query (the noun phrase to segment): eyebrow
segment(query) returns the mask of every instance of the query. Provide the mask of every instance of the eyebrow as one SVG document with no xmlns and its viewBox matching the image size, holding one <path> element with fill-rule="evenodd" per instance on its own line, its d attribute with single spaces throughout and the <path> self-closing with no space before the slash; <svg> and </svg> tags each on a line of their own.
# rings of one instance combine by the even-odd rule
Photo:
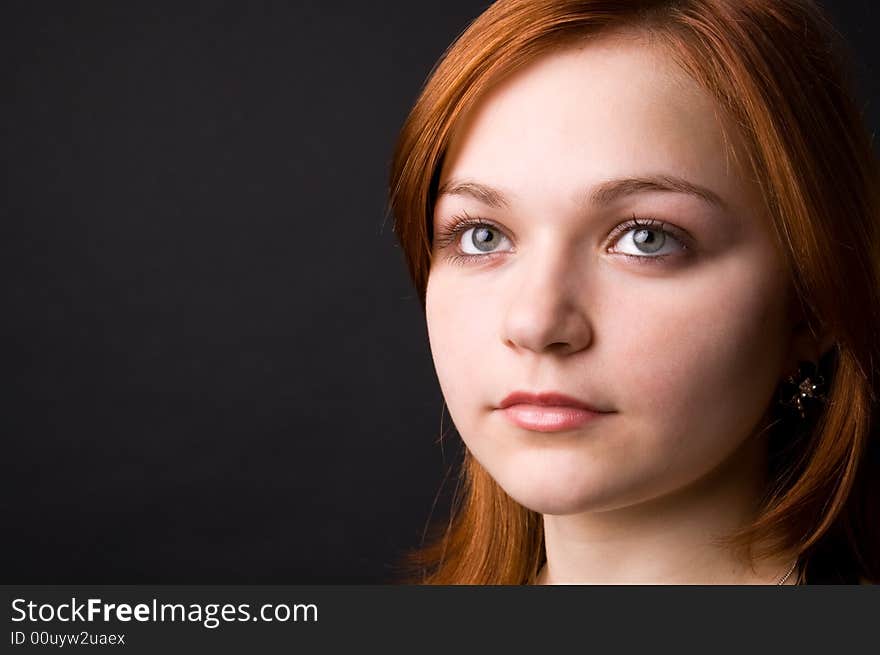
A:
<svg viewBox="0 0 880 655">
<path fill-rule="evenodd" d="M 726 204 L 715 192 L 680 177 L 666 174 L 640 177 L 621 178 L 604 181 L 580 194 L 590 203 L 597 206 L 606 205 L 627 196 L 645 192 L 670 192 L 691 195 L 719 208 L 726 209 Z M 438 188 L 437 198 L 446 195 L 469 196 L 489 206 L 501 209 L 510 208 L 510 201 L 501 191 L 475 181 L 450 179 Z"/>
</svg>

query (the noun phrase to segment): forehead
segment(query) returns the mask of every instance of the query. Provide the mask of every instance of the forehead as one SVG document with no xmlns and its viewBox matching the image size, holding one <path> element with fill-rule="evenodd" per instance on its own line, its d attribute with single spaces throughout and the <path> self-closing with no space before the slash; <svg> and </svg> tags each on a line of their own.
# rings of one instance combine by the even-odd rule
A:
<svg viewBox="0 0 880 655">
<path fill-rule="evenodd" d="M 645 38 L 604 36 L 542 56 L 490 88 L 455 126 L 440 177 L 470 177 L 526 191 L 540 189 L 560 192 L 611 177 L 661 173 L 676 175 L 713 187 L 721 196 L 742 194 L 741 182 L 727 156 L 725 138 L 731 138 L 735 148 L 739 140 L 734 129 L 724 130 L 723 118 L 714 100 L 674 62 L 666 50 Z"/>
</svg>

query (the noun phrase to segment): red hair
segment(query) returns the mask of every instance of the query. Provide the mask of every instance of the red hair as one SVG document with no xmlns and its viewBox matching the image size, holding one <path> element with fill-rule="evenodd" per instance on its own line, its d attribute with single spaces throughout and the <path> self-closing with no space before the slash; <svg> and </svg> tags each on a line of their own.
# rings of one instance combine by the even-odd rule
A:
<svg viewBox="0 0 880 655">
<path fill-rule="evenodd" d="M 544 54 L 591 36 L 623 29 L 646 34 L 715 99 L 720 110 L 740 128 L 745 146 L 742 153 L 733 152 L 760 186 L 778 246 L 787 263 L 792 288 L 814 333 L 831 335 L 834 345 L 820 358 L 820 370 L 828 384 L 827 404 L 806 430 L 779 417 L 770 436 L 770 477 L 761 507 L 753 522 L 728 539 L 731 545 L 746 547 L 758 557 L 785 554 L 799 557 L 806 581 L 880 580 L 880 536 L 877 532 L 880 470 L 876 389 L 880 350 L 880 171 L 861 115 L 856 106 L 842 39 L 813 2 L 802 0 L 499 0 L 477 18 L 446 52 L 432 72 L 400 132 L 391 167 L 389 202 L 410 275 L 423 304 L 431 260 L 432 218 L 439 173 L 454 125 L 491 84 Z M 544 557 L 541 516 L 512 500 L 466 450 L 450 522 L 434 532 L 428 545 L 409 554 L 405 581 L 446 584 L 523 584 L 532 580 Z"/>
</svg>

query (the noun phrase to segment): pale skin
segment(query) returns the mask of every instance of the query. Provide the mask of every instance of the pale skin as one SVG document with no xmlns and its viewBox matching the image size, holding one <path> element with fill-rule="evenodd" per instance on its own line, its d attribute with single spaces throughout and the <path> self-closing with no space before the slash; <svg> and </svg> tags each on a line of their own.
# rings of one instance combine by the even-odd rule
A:
<svg viewBox="0 0 880 655">
<path fill-rule="evenodd" d="M 802 359 L 815 361 L 823 348 L 808 334 L 791 301 L 790 284 L 756 185 L 737 163 L 724 155 L 720 115 L 712 99 L 657 46 L 636 35 L 608 36 L 545 55 L 495 86 L 457 126 L 440 175 L 441 193 L 433 210 L 434 242 L 426 298 L 428 332 L 437 375 L 452 419 L 471 453 L 514 500 L 543 515 L 547 562 L 537 577 L 538 584 L 774 584 L 794 561 L 789 555 L 748 563 L 712 541 L 750 520 L 765 477 L 766 449 L 760 431 L 778 383 Z M 610 412 L 576 429 L 542 433 L 512 424 L 497 406 L 512 391 L 561 392 Z M 449 233 L 454 218 L 465 214 L 480 223 Z M 654 225 L 613 231 L 634 217 Z M 650 180 L 653 184 L 612 184 L 620 179 Z M 729 135 L 737 148 L 739 136 L 734 128 Z"/>
</svg>

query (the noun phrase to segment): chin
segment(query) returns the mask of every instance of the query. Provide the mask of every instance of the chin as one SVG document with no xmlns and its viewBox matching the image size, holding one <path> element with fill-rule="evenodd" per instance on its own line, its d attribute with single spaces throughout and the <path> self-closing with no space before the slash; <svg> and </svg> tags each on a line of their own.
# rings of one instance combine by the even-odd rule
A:
<svg viewBox="0 0 880 655">
<path fill-rule="evenodd" d="M 565 467 L 533 466 L 526 470 L 521 467 L 513 467 L 497 476 L 490 470 L 491 475 L 507 494 L 517 502 L 530 510 L 543 514 L 556 515 L 569 515 L 602 509 L 613 503 L 618 495 L 603 482 L 602 477 L 588 467 Z"/>
<path fill-rule="evenodd" d="M 542 515 L 550 515 L 561 516 L 579 514 L 588 511 L 585 507 L 583 499 L 577 498 L 567 498 L 551 497 L 546 495 L 530 494 L 523 495 L 519 494 L 508 494 L 521 505 L 532 511 L 536 512 Z"/>
</svg>

